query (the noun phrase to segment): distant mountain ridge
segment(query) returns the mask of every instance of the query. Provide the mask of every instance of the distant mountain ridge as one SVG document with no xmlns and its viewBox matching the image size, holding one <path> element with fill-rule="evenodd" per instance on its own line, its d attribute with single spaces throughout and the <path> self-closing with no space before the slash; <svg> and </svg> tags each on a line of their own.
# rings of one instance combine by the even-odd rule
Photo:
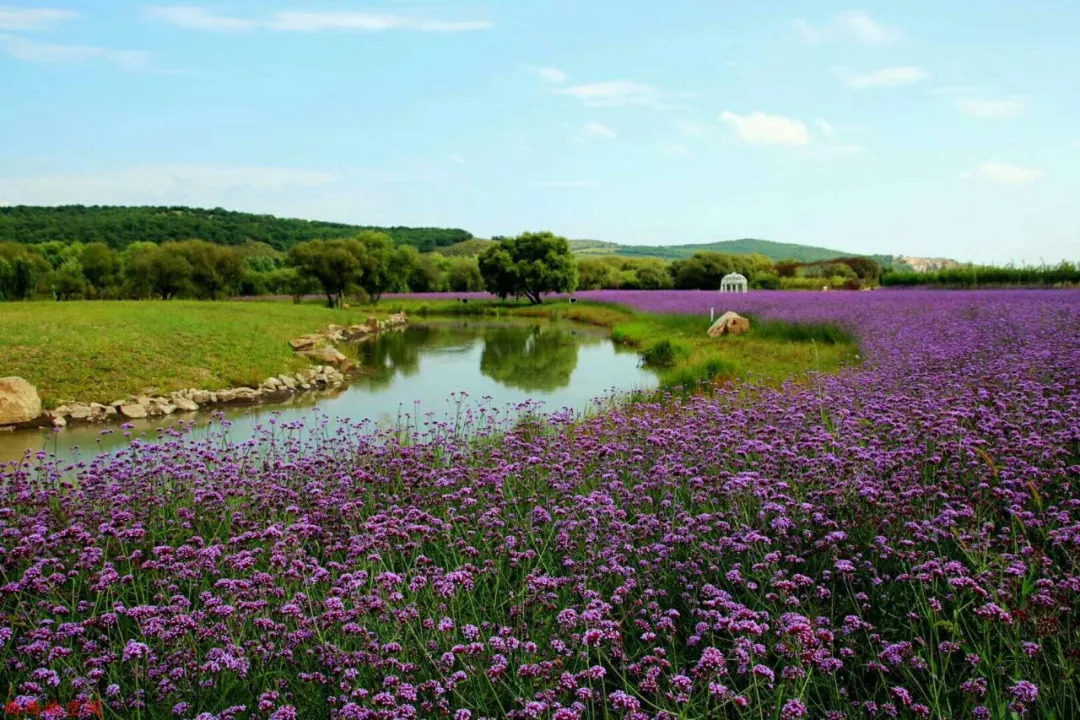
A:
<svg viewBox="0 0 1080 720">
<path fill-rule="evenodd" d="M 651 245 L 629 245 L 597 240 L 570 240 L 571 249 L 577 256 L 596 256 L 609 255 L 658 258 L 666 260 L 675 260 L 690 257 L 695 253 L 708 251 L 732 254 L 743 254 L 758 253 L 775 261 L 788 260 L 811 262 L 864 255 L 858 253 L 846 252 L 827 248 L 749 238 L 704 243 L 663 246 Z M 892 266 L 894 262 L 893 255 L 867 255 L 884 265 Z"/>
</svg>

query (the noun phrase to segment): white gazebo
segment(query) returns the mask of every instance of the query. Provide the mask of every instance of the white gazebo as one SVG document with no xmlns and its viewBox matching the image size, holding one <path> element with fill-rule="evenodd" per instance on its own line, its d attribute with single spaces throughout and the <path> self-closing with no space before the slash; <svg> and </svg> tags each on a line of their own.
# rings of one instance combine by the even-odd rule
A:
<svg viewBox="0 0 1080 720">
<path fill-rule="evenodd" d="M 731 292 L 738 293 L 746 293 L 748 289 L 747 279 L 742 275 L 738 273 L 731 273 L 724 276 L 721 281 L 720 292 L 725 293 Z"/>
</svg>

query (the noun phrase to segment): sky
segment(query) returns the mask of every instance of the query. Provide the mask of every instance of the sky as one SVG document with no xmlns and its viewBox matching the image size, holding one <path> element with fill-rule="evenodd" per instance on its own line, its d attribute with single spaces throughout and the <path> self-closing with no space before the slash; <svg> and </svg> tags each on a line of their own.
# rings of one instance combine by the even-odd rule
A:
<svg viewBox="0 0 1080 720">
<path fill-rule="evenodd" d="M 952 257 L 964 261 L 1034 263 L 1080 259 L 1080 3 L 1075 0 L 916 0 L 848 4 L 823 1 L 657 0 L 257 0 L 177 5 L 125 1 L 0 0 L 0 204 L 184 204 L 362 224 L 462 227 L 482 237 L 533 230 L 633 244 L 691 243 L 750 237 L 830 247 L 852 252 Z"/>
</svg>

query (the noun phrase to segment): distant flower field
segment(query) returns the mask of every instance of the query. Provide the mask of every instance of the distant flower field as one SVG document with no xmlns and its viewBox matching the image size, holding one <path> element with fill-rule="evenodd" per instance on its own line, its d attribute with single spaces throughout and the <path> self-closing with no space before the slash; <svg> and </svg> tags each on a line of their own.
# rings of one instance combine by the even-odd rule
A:
<svg viewBox="0 0 1080 720">
<path fill-rule="evenodd" d="M 735 718 L 1071 718 L 1080 699 L 1080 291 L 808 293 L 598 292 L 577 295 L 659 312 L 741 311 L 762 318 L 837 322 L 857 333 L 865 365 L 778 388 L 735 385 L 694 398 L 660 397 L 543 430 L 529 422 L 472 442 L 449 435 L 406 445 L 356 429 L 268 428 L 264 440 L 234 446 L 173 436 L 79 466 L 74 481 L 49 465 L 11 469 L 0 477 L 0 676 L 10 711 L 101 701 L 105 717 L 246 718 Z"/>
</svg>

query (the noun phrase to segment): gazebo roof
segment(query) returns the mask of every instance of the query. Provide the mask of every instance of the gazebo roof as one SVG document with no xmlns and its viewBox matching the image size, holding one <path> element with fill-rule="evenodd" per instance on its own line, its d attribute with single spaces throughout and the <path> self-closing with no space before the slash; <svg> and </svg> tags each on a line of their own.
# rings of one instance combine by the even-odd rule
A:
<svg viewBox="0 0 1080 720">
<path fill-rule="evenodd" d="M 746 282 L 746 278 L 742 274 L 736 273 L 729 273 L 722 278 L 722 282 Z"/>
</svg>

